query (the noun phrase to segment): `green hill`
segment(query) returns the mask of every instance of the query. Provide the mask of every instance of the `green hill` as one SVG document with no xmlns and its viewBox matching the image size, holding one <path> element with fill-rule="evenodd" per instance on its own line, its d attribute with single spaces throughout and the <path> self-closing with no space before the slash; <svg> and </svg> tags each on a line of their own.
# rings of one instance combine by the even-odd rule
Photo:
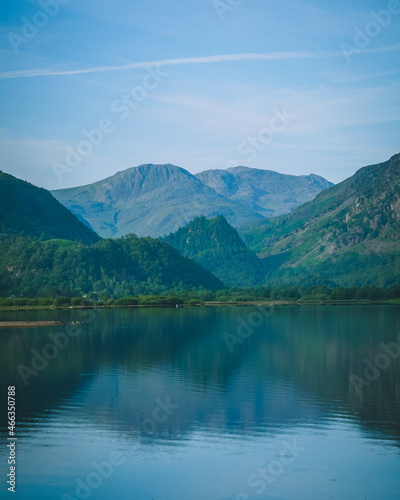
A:
<svg viewBox="0 0 400 500">
<path fill-rule="evenodd" d="M 94 292 L 100 299 L 104 295 L 115 298 L 138 294 L 155 293 L 166 291 L 178 291 L 191 288 L 214 290 L 222 287 L 222 282 L 190 260 L 182 256 L 168 244 L 150 237 L 138 238 L 133 234 L 119 239 L 111 240 L 102 240 L 90 246 L 63 240 L 40 241 L 22 237 L 11 238 L 0 240 L 0 294 L 5 297 L 10 295 L 30 297 L 41 296 L 45 297 L 70 296 L 77 296 Z"/>
<path fill-rule="evenodd" d="M 329 281 L 340 285 L 353 286 L 370 285 L 385 286 L 400 283 L 400 154 L 396 154 L 387 162 L 362 168 L 352 177 L 322 192 L 312 201 L 298 207 L 290 214 L 258 223 L 254 223 L 241 228 L 240 233 L 250 248 L 256 251 L 266 264 L 272 278 L 281 281 L 286 277 L 290 281 L 312 277 L 315 282 Z"/>
<path fill-rule="evenodd" d="M 0 231 L 1 237 L 18 234 L 35 237 L 43 239 L 60 238 L 69 240 L 80 241 L 86 244 L 91 244 L 100 240 L 99 236 L 87 227 L 74 215 L 56 200 L 47 190 L 36 187 L 29 183 L 16 178 L 9 174 L 0 171 Z"/>
<path fill-rule="evenodd" d="M 262 263 L 255 253 L 249 250 L 239 236 L 236 230 L 230 226 L 223 216 L 219 216 L 213 219 L 207 219 L 203 217 L 196 218 L 185 227 L 165 237 L 164 241 L 168 242 L 183 255 L 191 258 L 204 268 L 211 272 L 223 282 L 227 287 L 243 287 L 265 284 L 265 275 Z"/>
</svg>

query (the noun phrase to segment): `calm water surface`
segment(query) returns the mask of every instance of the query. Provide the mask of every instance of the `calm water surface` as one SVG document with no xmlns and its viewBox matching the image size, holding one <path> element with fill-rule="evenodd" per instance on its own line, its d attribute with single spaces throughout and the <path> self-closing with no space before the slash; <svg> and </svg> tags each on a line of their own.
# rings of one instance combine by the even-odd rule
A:
<svg viewBox="0 0 400 500">
<path fill-rule="evenodd" d="M 193 500 L 234 499 L 400 499 L 400 307 L 293 306 L 272 308 L 234 307 L 188 309 L 130 309 L 91 311 L 1 312 L 0 319 L 55 319 L 86 322 L 66 334 L 65 327 L 0 330 L 1 449 L 0 454 L 0 498 L 43 499 Z M 7 493 L 6 399 L 9 384 L 17 387 L 17 494 Z"/>
</svg>

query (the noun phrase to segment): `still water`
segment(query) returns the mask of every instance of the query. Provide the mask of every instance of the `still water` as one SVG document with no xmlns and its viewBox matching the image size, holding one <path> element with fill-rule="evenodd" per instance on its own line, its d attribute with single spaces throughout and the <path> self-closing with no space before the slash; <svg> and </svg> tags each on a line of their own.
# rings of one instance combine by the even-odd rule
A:
<svg viewBox="0 0 400 500">
<path fill-rule="evenodd" d="M 68 322 L 85 321 L 78 326 L 6 330 L 0 330 L 1 449 L 0 454 L 0 498 L 43 499 L 159 500 L 267 499 L 400 499 L 400 308 L 393 306 L 294 306 L 271 308 L 251 307 L 217 307 L 185 309 L 127 309 L 91 311 L 1 312 L 0 320 L 56 319 Z M 8 386 L 16 386 L 17 423 L 16 430 L 16 495 L 7 491 L 8 459 L 6 405 Z"/>
</svg>

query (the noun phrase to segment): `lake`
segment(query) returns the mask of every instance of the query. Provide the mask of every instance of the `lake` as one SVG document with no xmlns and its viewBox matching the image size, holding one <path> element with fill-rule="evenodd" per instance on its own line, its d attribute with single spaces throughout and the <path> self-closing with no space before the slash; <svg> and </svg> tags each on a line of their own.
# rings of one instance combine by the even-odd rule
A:
<svg viewBox="0 0 400 500">
<path fill-rule="evenodd" d="M 15 312 L 0 312 L 0 320 L 55 319 L 69 323 L 64 327 L 0 330 L 1 449 L 0 456 L 0 498 L 6 498 L 8 465 L 7 386 L 16 386 L 16 495 L 9 498 L 34 499 L 175 500 L 252 499 L 400 499 L 400 306 L 318 306 L 242 307 L 215 307 L 172 309 L 121 309 Z"/>
</svg>

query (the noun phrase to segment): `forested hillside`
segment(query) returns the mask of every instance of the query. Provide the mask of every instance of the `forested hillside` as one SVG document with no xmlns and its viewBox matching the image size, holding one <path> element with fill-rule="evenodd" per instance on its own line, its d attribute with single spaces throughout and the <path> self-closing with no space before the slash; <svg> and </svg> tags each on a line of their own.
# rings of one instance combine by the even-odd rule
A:
<svg viewBox="0 0 400 500">
<path fill-rule="evenodd" d="M 164 241 L 168 242 L 184 256 L 189 257 L 216 276 L 228 287 L 254 286 L 265 283 L 265 274 L 262 263 L 255 253 L 249 250 L 239 236 L 236 230 L 230 226 L 223 216 L 219 216 L 213 219 L 207 219 L 203 217 L 199 217 L 190 222 L 187 226 L 165 237 Z"/>
<path fill-rule="evenodd" d="M 80 241 L 88 245 L 100 240 L 99 236 L 78 220 L 76 216 L 59 203 L 48 191 L 16 178 L 6 173 L 0 172 L 0 234 L 3 238 L 8 235 L 22 234 L 43 239 L 60 238 L 71 240 Z"/>
<path fill-rule="evenodd" d="M 7 297 L 11 295 L 31 297 L 81 296 L 88 293 L 96 299 L 106 296 L 117 298 L 125 296 L 146 293 L 155 293 L 196 288 L 215 290 L 223 286 L 218 279 L 193 262 L 183 257 L 168 244 L 152 238 L 138 238 L 132 234 L 116 240 L 103 240 L 91 246 L 80 244 L 65 240 L 57 240 L 41 241 L 20 237 L 0 241 L 0 294 Z"/>
</svg>

